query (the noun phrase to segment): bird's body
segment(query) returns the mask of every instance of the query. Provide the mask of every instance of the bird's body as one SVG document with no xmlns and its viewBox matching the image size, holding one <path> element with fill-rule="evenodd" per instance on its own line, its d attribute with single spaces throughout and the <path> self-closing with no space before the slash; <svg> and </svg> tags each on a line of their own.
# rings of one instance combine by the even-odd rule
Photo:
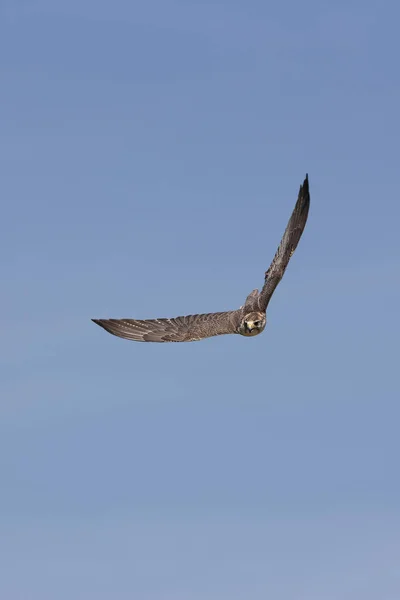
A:
<svg viewBox="0 0 400 600">
<path fill-rule="evenodd" d="M 290 259 L 296 248 L 306 224 L 309 210 L 310 200 L 308 177 L 307 175 L 299 192 L 298 199 L 272 263 L 265 274 L 265 280 L 261 292 L 254 290 L 247 297 L 244 305 L 236 310 L 224 312 L 183 316 L 169 319 L 164 318 L 143 320 L 129 319 L 93 319 L 94 322 L 113 335 L 130 340 L 146 342 L 175 342 L 196 341 L 209 337 L 233 333 L 248 337 L 252 337 L 262 332 L 266 324 L 266 310 L 273 293 L 282 278 Z"/>
</svg>

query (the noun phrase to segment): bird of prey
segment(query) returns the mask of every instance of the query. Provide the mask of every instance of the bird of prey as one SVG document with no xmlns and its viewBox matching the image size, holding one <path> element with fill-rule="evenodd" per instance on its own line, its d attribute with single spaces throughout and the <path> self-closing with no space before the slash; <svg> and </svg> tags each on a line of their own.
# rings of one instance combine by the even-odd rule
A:
<svg viewBox="0 0 400 600">
<path fill-rule="evenodd" d="M 243 306 L 236 310 L 214 313 L 189 315 L 172 318 L 163 318 L 143 320 L 129 319 L 91 319 L 97 324 L 113 335 L 130 340 L 142 342 L 184 342 L 195 341 L 214 336 L 226 334 L 239 334 L 243 336 L 251 337 L 259 334 L 264 330 L 266 323 L 266 310 L 270 300 L 285 271 L 290 259 L 296 248 L 304 230 L 309 212 L 310 199 L 308 174 L 300 188 L 297 201 L 279 246 L 270 266 L 266 272 L 264 284 L 260 293 L 257 288 L 248 295 Z"/>
</svg>

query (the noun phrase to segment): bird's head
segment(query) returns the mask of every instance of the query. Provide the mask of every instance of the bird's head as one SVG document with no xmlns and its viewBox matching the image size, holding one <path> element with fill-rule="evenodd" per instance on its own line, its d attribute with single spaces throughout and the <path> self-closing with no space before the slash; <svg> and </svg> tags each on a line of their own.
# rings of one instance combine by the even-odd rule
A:
<svg viewBox="0 0 400 600">
<path fill-rule="evenodd" d="M 244 315 L 240 323 L 239 328 L 239 333 L 244 336 L 252 336 L 256 335 L 260 333 L 264 330 L 266 323 L 266 317 L 265 313 L 259 312 L 251 312 Z"/>
</svg>

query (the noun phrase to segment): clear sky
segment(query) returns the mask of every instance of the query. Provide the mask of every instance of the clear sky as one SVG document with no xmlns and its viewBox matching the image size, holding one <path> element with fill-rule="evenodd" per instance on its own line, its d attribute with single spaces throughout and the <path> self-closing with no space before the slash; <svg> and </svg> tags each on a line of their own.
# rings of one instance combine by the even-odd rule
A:
<svg viewBox="0 0 400 600">
<path fill-rule="evenodd" d="M 400 47 L 398 3 L 353 0 L 287 2 L 221 0 L 216 2 L 99 0 L 2 0 L 0 10 L 1 311 L 0 374 L 0 598 L 7 600 L 316 600 L 396 600 L 400 597 L 399 358 L 400 253 L 399 238 Z M 164 317 L 237 308 L 253 288 L 260 286 L 287 222 L 305 173 L 309 172 L 312 204 L 306 232 L 270 305 L 266 332 L 253 340 L 231 335 L 190 344 L 136 344 L 110 336 L 90 321 L 92 317 Z"/>
</svg>

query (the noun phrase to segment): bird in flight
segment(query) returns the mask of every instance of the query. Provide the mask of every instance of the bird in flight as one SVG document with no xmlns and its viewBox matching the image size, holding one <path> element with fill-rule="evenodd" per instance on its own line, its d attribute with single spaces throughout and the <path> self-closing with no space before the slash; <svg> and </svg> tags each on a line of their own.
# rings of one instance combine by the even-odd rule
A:
<svg viewBox="0 0 400 600">
<path fill-rule="evenodd" d="M 310 203 L 308 174 L 300 188 L 297 201 L 279 246 L 270 266 L 265 273 L 264 284 L 260 293 L 257 288 L 248 295 L 243 306 L 236 310 L 231 311 L 183 316 L 172 318 L 163 318 L 143 320 L 129 319 L 91 319 L 97 324 L 113 335 L 130 340 L 141 342 L 184 342 L 195 341 L 214 336 L 226 334 L 239 334 L 243 336 L 251 337 L 259 334 L 264 330 L 266 323 L 266 309 L 275 290 L 282 278 L 301 237 L 307 221 Z"/>
</svg>

